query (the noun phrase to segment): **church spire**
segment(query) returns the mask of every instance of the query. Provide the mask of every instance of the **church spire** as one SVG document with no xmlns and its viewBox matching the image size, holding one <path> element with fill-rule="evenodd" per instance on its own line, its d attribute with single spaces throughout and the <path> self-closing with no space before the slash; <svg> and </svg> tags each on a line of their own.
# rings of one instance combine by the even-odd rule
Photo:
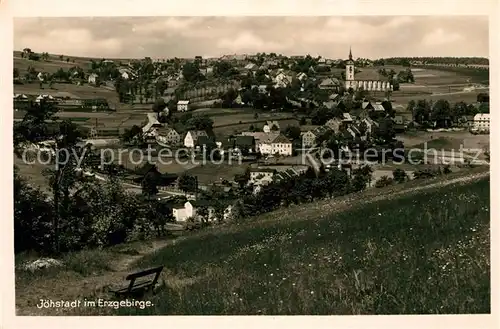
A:
<svg viewBox="0 0 500 329">
<path fill-rule="evenodd" d="M 352 53 L 351 48 L 350 46 L 349 56 L 349 60 L 352 60 Z"/>
</svg>

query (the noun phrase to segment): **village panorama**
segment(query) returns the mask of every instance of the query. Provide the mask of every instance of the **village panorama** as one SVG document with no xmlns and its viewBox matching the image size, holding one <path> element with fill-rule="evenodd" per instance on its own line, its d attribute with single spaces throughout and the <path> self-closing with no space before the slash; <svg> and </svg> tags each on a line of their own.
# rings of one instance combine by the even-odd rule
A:
<svg viewBox="0 0 500 329">
<path fill-rule="evenodd" d="M 57 46 L 22 44 L 13 53 L 14 173 L 14 233 L 16 268 L 16 311 L 18 315 L 236 315 L 468 314 L 490 312 L 489 197 L 489 56 L 463 55 L 459 46 L 455 56 L 444 55 L 435 43 L 426 55 L 402 56 L 398 45 L 373 54 L 353 36 L 351 41 L 324 40 L 330 50 L 286 51 L 285 47 L 262 42 L 267 48 L 205 56 L 210 51 L 195 46 L 191 56 L 174 49 L 160 51 L 144 46 L 141 55 L 114 54 L 89 56 L 57 51 Z M 395 16 L 384 19 L 429 26 L 428 17 L 402 19 Z M 146 28 L 134 24 L 135 34 Z M 24 40 L 21 28 L 15 39 Z"/>
</svg>

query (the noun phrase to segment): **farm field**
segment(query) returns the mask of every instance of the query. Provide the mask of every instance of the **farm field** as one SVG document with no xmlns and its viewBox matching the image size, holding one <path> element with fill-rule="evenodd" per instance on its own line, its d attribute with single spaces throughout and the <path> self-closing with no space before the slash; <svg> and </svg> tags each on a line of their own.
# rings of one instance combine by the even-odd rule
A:
<svg viewBox="0 0 500 329">
<path fill-rule="evenodd" d="M 18 55 L 14 54 L 14 67 L 18 68 L 21 75 L 27 72 L 28 67 L 32 66 L 38 73 L 40 71 L 50 73 L 55 73 L 59 68 L 63 68 L 66 71 L 72 67 L 77 66 L 87 69 L 90 62 L 76 61 L 75 59 L 75 63 L 71 62 L 66 62 L 66 60 L 61 61 L 58 57 L 52 57 L 47 61 L 35 61 L 21 58 L 20 54 Z"/>
<path fill-rule="evenodd" d="M 22 85 L 14 84 L 14 93 L 21 94 L 33 94 L 31 95 L 50 94 L 56 96 L 58 92 L 63 92 L 65 96 L 69 96 L 77 98 L 102 98 L 106 99 L 112 108 L 118 108 L 118 97 L 116 92 L 102 87 L 94 87 L 89 85 L 63 84 L 55 83 L 51 89 L 45 84 L 41 90 L 39 83 L 31 83 Z"/>
<path fill-rule="evenodd" d="M 250 166 L 250 163 L 243 163 L 239 164 L 236 160 L 235 162 L 230 164 L 228 163 L 217 164 L 208 162 L 205 164 L 200 165 L 188 170 L 187 169 L 187 174 L 193 175 L 198 177 L 198 182 L 201 184 L 207 185 L 224 180 L 233 181 L 235 174 L 242 174 L 245 172 L 246 168 Z"/>
</svg>

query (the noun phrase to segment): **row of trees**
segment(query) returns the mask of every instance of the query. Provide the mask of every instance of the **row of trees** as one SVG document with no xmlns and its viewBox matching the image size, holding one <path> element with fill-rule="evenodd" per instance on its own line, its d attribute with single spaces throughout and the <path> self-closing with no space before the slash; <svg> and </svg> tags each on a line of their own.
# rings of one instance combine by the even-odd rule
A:
<svg viewBox="0 0 500 329">
<path fill-rule="evenodd" d="M 410 66 L 410 62 L 421 62 L 424 64 L 429 64 L 466 65 L 489 65 L 489 59 L 482 57 L 395 57 L 391 58 L 385 58 L 374 61 L 374 65 L 397 65 Z"/>
<path fill-rule="evenodd" d="M 446 100 L 440 99 L 435 102 L 424 100 L 420 100 L 416 101 L 412 100 L 408 102 L 407 110 L 412 113 L 413 120 L 417 123 L 424 126 L 440 128 L 448 128 L 458 123 L 467 123 L 461 121 L 464 120 L 464 116 L 472 116 L 478 113 L 489 113 L 489 103 L 486 102 L 482 103 L 478 106 L 472 104 L 468 104 L 462 101 L 455 103 L 452 105 Z"/>
</svg>

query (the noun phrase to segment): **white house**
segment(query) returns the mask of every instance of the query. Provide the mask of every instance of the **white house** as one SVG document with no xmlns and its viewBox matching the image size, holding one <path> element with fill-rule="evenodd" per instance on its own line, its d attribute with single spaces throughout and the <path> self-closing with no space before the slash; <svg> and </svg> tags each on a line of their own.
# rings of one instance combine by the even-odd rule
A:
<svg viewBox="0 0 500 329">
<path fill-rule="evenodd" d="M 278 136 L 271 141 L 271 154 L 277 154 L 287 156 L 291 156 L 292 154 L 292 142 L 282 134 L 279 134 Z"/>
<path fill-rule="evenodd" d="M 91 84 L 96 85 L 98 82 L 99 76 L 97 74 L 93 73 L 89 75 L 88 79 L 88 83 Z"/>
<path fill-rule="evenodd" d="M 274 131 L 279 132 L 280 130 L 280 126 L 278 122 L 279 121 L 267 121 L 263 128 L 263 131 L 267 133 Z"/>
<path fill-rule="evenodd" d="M 37 75 L 38 80 L 40 81 L 44 81 L 45 79 L 45 74 L 41 72 L 40 71 Z"/>
<path fill-rule="evenodd" d="M 244 132 L 240 134 L 243 136 L 253 136 L 256 142 L 257 149 L 261 154 L 265 155 L 266 154 L 271 155 L 277 154 L 281 155 L 288 156 L 292 155 L 292 142 L 282 134 L 278 132 L 274 132 Z"/>
<path fill-rule="evenodd" d="M 298 73 L 296 77 L 299 81 L 303 81 L 307 79 L 307 74 L 302 72 Z"/>
<path fill-rule="evenodd" d="M 198 137 L 203 136 L 208 137 L 208 134 L 205 132 L 207 131 L 188 131 L 184 139 L 184 146 L 188 148 L 194 148 Z"/>
<path fill-rule="evenodd" d="M 250 177 L 248 183 L 257 186 L 261 186 L 266 185 L 272 182 L 273 181 L 273 177 L 276 172 L 276 170 L 275 169 L 265 168 L 254 168 L 250 169 Z"/>
<path fill-rule="evenodd" d="M 479 113 L 474 116 L 473 123 L 473 130 L 482 131 L 489 131 L 490 129 L 490 114 L 488 113 Z"/>
<path fill-rule="evenodd" d="M 189 110 L 189 105 L 190 101 L 188 100 L 179 100 L 177 104 L 177 111 L 180 112 L 185 112 Z"/>
<path fill-rule="evenodd" d="M 176 221 L 181 222 L 185 222 L 188 218 L 192 218 L 196 220 L 201 220 L 200 214 L 200 208 L 206 208 L 208 215 L 205 219 L 209 222 L 217 221 L 218 219 L 216 213 L 215 208 L 211 202 L 203 200 L 189 200 L 181 207 L 177 206 L 172 208 L 172 212 L 174 217 Z M 223 216 L 222 220 L 226 221 L 231 218 L 232 210 L 232 205 L 228 205 L 224 207 Z"/>
<path fill-rule="evenodd" d="M 165 128 L 161 128 L 158 130 L 158 134 L 156 137 L 157 142 L 162 143 L 160 144 L 174 145 L 178 145 L 180 142 L 180 136 L 178 132 L 173 128 L 167 127 L 163 127 Z"/>
<path fill-rule="evenodd" d="M 289 85 L 291 84 L 292 78 L 284 73 L 285 72 L 279 72 L 274 79 L 273 78 L 275 84 L 275 88 L 285 88 Z"/>
</svg>

